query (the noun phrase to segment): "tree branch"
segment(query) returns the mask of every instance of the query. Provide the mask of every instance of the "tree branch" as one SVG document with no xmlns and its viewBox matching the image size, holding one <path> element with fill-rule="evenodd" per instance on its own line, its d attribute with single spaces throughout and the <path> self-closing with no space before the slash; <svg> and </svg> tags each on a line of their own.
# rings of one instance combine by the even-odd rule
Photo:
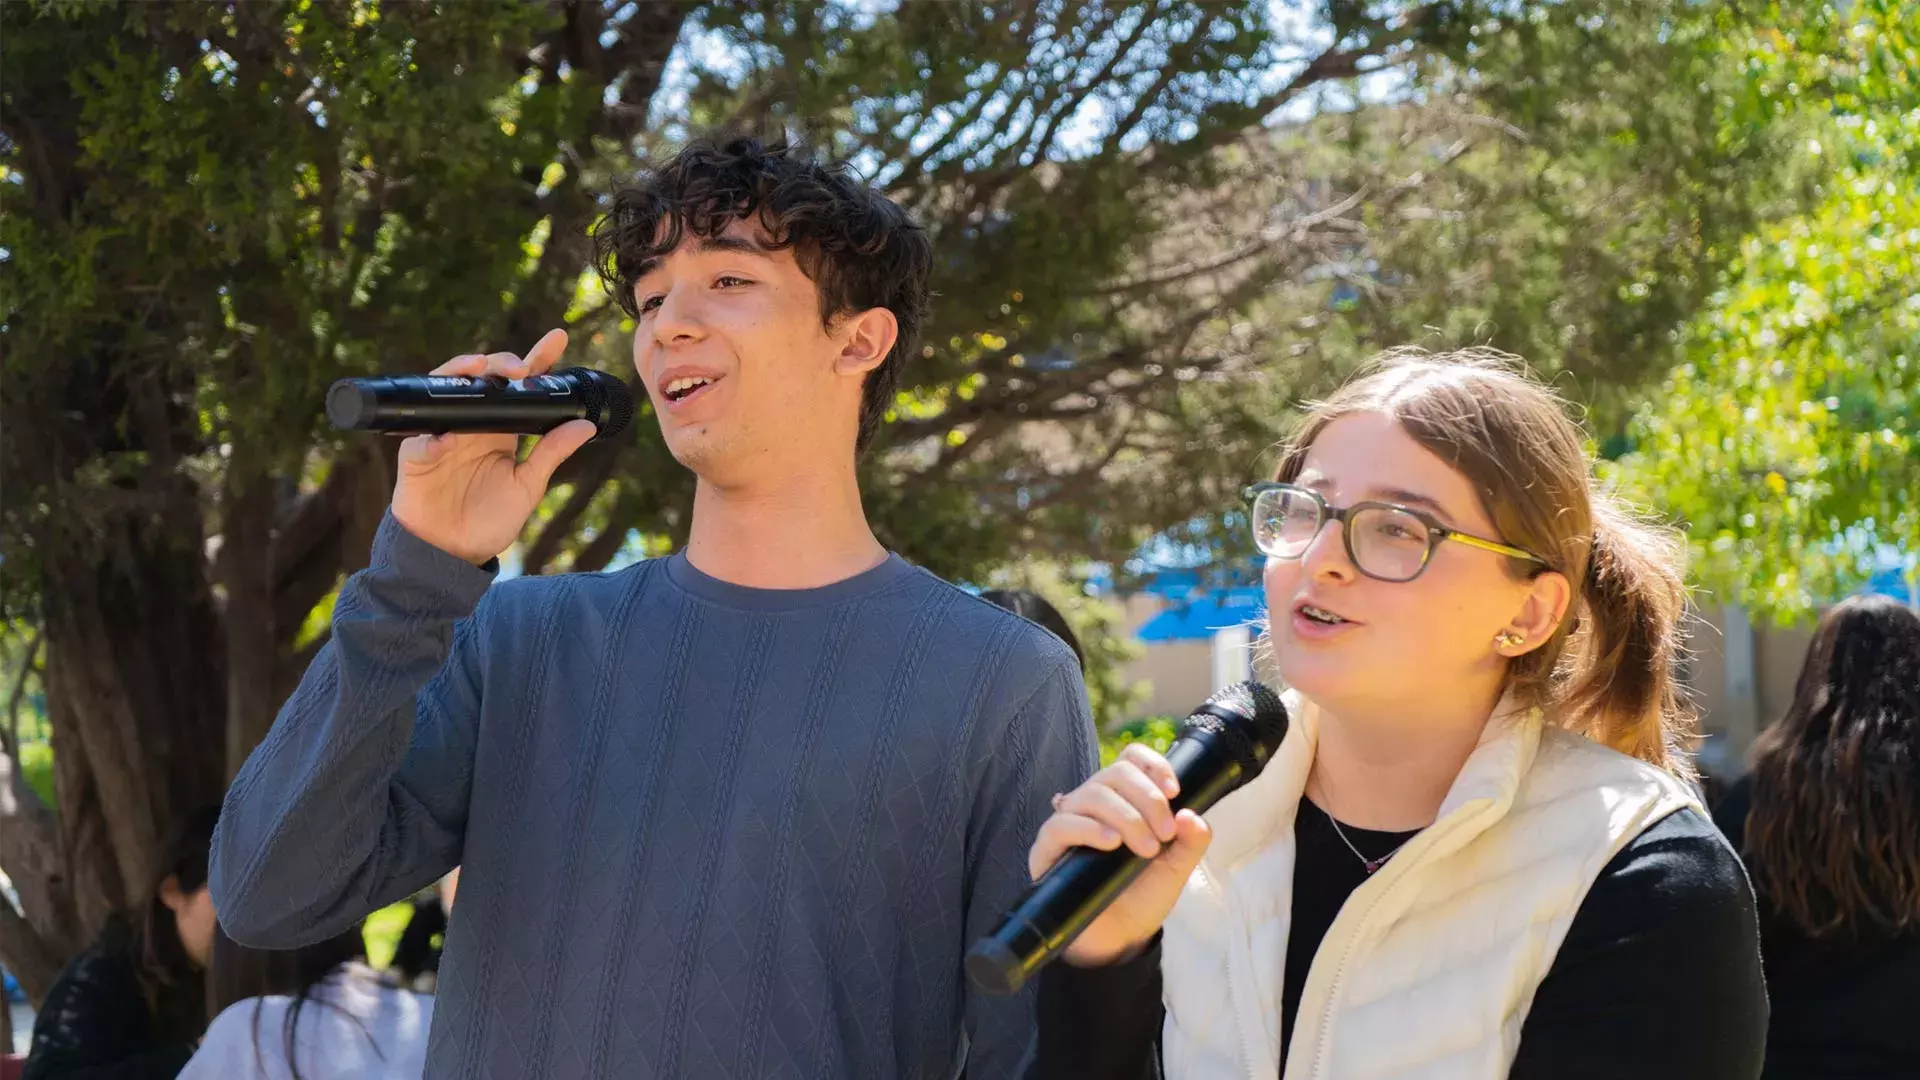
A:
<svg viewBox="0 0 1920 1080">
<path fill-rule="evenodd" d="M 1264 230 L 1259 237 L 1223 255 L 1189 262 L 1173 268 L 1130 280 L 1097 287 L 1089 291 L 1093 293 L 1128 293 L 1146 291 L 1231 267 L 1269 250 L 1283 242 L 1293 245 L 1302 243 L 1307 233 L 1319 226 L 1343 217 L 1350 211 L 1365 202 L 1371 191 L 1363 186 L 1349 196 L 1322 210 Z"/>
<path fill-rule="evenodd" d="M 938 193 L 945 182 L 955 178 L 948 174 L 958 161 L 936 162 L 966 130 L 979 121 L 988 105 L 1000 95 L 1015 74 L 1023 75 L 1038 37 L 1039 26 L 1027 21 L 1026 53 L 1016 62 L 1001 62 L 991 84 L 961 100 L 972 102 L 932 143 L 901 163 L 889 194 L 920 209 Z M 1078 21 L 1078 16 L 1085 6 L 1080 0 L 1067 0 L 1060 5 L 1050 26 L 1049 40 L 1056 40 Z M 942 174 L 931 179 L 923 174 L 930 164 Z M 1035 14 L 1031 6 L 1026 14 Z"/>
<path fill-rule="evenodd" d="M 36 1008 L 43 1003 L 66 960 L 63 950 L 57 950 L 47 942 L 6 898 L 0 896 L 0 960 L 19 981 L 22 991 Z"/>
<path fill-rule="evenodd" d="M 1134 30 L 1122 43 L 1108 63 L 1094 77 L 1078 88 L 1064 106 L 1053 113 L 1040 137 L 1034 145 L 1036 156 L 1043 155 L 1052 142 L 1060 124 L 1074 114 L 1091 94 L 1107 84 L 1121 63 L 1129 57 L 1139 42 L 1158 17 L 1159 7 L 1156 2 L 1148 11 L 1142 13 Z"/>
<path fill-rule="evenodd" d="M 522 566 L 525 574 L 534 575 L 546 573 L 550 565 L 606 482 L 611 478 L 618 457 L 617 453 L 607 453 L 596 459 L 574 483 L 569 497 L 542 528 L 539 534 L 523 553 Z"/>
<path fill-rule="evenodd" d="M 1185 61 L 1194 51 L 1193 43 L 1202 39 L 1219 14 L 1207 9 L 1177 50 L 1171 49 L 1160 74 L 1152 86 L 1138 97 L 1128 115 L 1113 127 L 1097 156 L 1108 159 L 1119 151 L 1125 139 L 1142 120 L 1177 76 L 1189 68 Z"/>
<path fill-rule="evenodd" d="M 596 137 L 610 139 L 624 146 L 637 136 L 690 8 L 681 2 L 640 4 L 633 15 L 619 24 L 617 41 L 603 50 L 598 43 L 598 30 L 590 31 L 574 17 L 579 9 L 570 7 L 568 27 L 558 40 L 564 42 L 576 71 L 599 76 L 601 90 L 620 83 L 618 101 L 586 113 L 579 128 L 559 141 L 572 152 L 566 173 L 547 195 L 542 206 L 549 224 L 546 245 L 535 267 L 518 289 L 519 299 L 504 323 L 509 341 L 530 341 L 559 322 L 574 294 L 574 284 L 591 251 L 586 229 L 598 211 L 594 197 L 579 184 L 580 173 L 597 157 Z"/>
<path fill-rule="evenodd" d="M 274 494 L 269 478 L 229 467 L 221 490 L 222 540 L 215 568 L 224 591 L 222 627 L 227 656 L 227 721 L 225 733 L 227 776 L 237 772 L 247 753 L 267 732 L 281 700 L 274 693 L 273 673 L 280 653 L 279 598 L 273 564 L 272 537 Z M 236 458 L 251 450 L 244 442 L 235 441 Z"/>
<path fill-rule="evenodd" d="M 65 939 L 76 929 L 58 824 L 53 812 L 25 782 L 16 753 L 0 756 L 0 827 L 0 864 L 15 887 L 21 910 L 0 896 L 0 960 L 14 973 L 33 1002 L 41 1002 L 75 942 Z"/>
<path fill-rule="evenodd" d="M 337 543 L 361 471 L 368 463 L 364 455 L 344 453 L 337 457 L 323 485 L 282 512 L 274 527 L 272 579 L 277 587 L 276 613 L 278 625 L 296 632 L 312 604 L 327 592 L 338 573 Z M 319 589 L 320 579 L 324 579 L 328 587 Z"/>
<path fill-rule="evenodd" d="M 1099 480 L 1106 469 L 1128 444 L 1132 429 L 1132 423 L 1125 423 L 1108 446 L 1095 461 L 1060 478 L 1054 488 L 1042 497 L 1029 503 L 1028 512 L 1038 512 L 1085 494 Z"/>
<path fill-rule="evenodd" d="M 1256 122 L 1278 109 L 1306 90 L 1323 82 L 1352 77 L 1359 73 L 1358 65 L 1362 60 L 1383 54 L 1395 46 L 1414 39 L 1430 20 L 1450 5 L 1450 0 L 1439 0 L 1408 11 L 1391 30 L 1376 24 L 1377 32 L 1361 47 L 1343 50 L 1336 45 L 1324 51 L 1312 60 L 1283 87 L 1252 105 L 1248 111 Z"/>
<path fill-rule="evenodd" d="M 281 513 L 274 530 L 273 549 L 274 614 L 283 645 L 292 643 L 315 604 L 334 588 L 341 574 L 364 567 L 369 543 L 388 502 L 399 441 L 389 439 L 342 452 L 320 488 Z"/>
<path fill-rule="evenodd" d="M 985 108 L 1001 91 L 1016 69 L 1016 65 L 1004 64 L 991 85 L 981 89 L 976 99 L 964 114 L 954 120 L 945 131 L 919 153 L 902 163 L 896 182 L 911 186 L 938 154 L 942 153 L 968 128 L 977 123 Z M 930 195 L 937 185 L 924 185 L 923 192 Z"/>
<path fill-rule="evenodd" d="M 1005 413 L 1012 414 L 1016 422 L 1032 419 L 1047 419 L 1045 408 L 1074 393 L 1086 392 L 1103 378 L 1116 371 L 1144 363 L 1149 354 L 1188 332 L 1183 324 L 1168 333 L 1163 333 L 1153 340 L 1129 342 L 1093 359 L 1082 360 L 1072 370 L 1049 374 L 1032 393 L 1011 392 L 1001 388 L 992 393 L 983 392 L 933 417 L 894 423 L 889 429 L 892 437 L 903 442 L 939 435 L 958 426 Z M 1016 412 L 1021 404 L 1027 407 L 1026 415 Z"/>
<path fill-rule="evenodd" d="M 19 758 L 18 722 L 20 709 L 29 677 L 37 672 L 36 663 L 43 639 L 43 631 L 37 627 L 24 655 L 22 665 L 8 698 L 4 743 L 0 743 L 0 750 L 17 762 Z"/>
<path fill-rule="evenodd" d="M 656 1 L 638 4 L 634 13 L 618 25 L 619 38 L 608 51 L 609 61 L 620 66 L 607 74 L 607 85 L 624 76 L 617 103 L 598 115 L 606 120 L 605 134 L 624 144 L 636 137 L 644 125 L 649 108 L 692 5 L 676 0 L 661 2 Z"/>
<path fill-rule="evenodd" d="M 1129 55 L 1155 21 L 1159 3 L 1155 0 L 1148 11 L 1141 13 L 1136 26 L 1097 73 L 1085 82 L 1077 85 L 1073 80 L 1060 80 L 1053 85 L 1045 100 L 1034 103 L 1026 124 L 1017 134 L 1011 134 L 989 168 L 994 170 L 1018 166 L 1020 157 L 1029 149 L 1026 142 L 1043 120 L 1048 121 L 1046 138 L 1032 147 L 1038 153 L 1042 153 L 1061 119 L 1096 89 L 1108 83 L 1113 73 Z M 1079 27 L 1086 33 L 1080 51 L 1099 40 L 1122 16 L 1118 9 L 1108 8 L 1104 18 L 1093 25 Z"/>
<path fill-rule="evenodd" d="M 590 572 L 604 569 L 625 544 L 629 533 L 645 514 L 646 502 L 634 492 L 623 492 L 609 513 L 606 525 L 597 536 L 576 554 L 571 569 L 577 572 Z"/>
</svg>

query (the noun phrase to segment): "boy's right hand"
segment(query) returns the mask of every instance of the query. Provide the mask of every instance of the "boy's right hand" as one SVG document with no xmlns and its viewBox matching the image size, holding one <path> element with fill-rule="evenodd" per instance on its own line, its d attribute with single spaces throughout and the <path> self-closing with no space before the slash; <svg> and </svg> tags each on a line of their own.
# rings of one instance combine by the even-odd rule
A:
<svg viewBox="0 0 1920 1080">
<path fill-rule="evenodd" d="M 397 521 L 416 537 L 478 566 L 495 557 L 514 541 L 546 491 L 556 467 L 597 433 L 594 423 L 575 419 L 542 436 L 524 461 L 517 460 L 518 436 L 509 434 L 412 435 L 401 444 L 391 510 Z M 568 341 L 564 329 L 548 331 L 525 358 L 509 353 L 460 355 L 434 369 L 434 375 L 500 376 L 514 380 L 544 373 L 559 359 Z"/>
</svg>

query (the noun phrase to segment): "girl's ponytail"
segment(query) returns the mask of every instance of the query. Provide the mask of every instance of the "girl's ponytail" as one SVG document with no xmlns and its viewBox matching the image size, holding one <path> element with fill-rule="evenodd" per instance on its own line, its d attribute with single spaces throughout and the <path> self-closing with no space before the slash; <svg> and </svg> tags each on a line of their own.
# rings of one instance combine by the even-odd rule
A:
<svg viewBox="0 0 1920 1080">
<path fill-rule="evenodd" d="M 1674 531 L 1639 522 L 1604 493 L 1593 498 L 1593 533 L 1581 587 L 1580 622 L 1562 662 L 1555 699 L 1570 717 L 1581 717 L 1585 735 L 1620 751 L 1682 774 L 1689 771 L 1685 739 L 1692 731 L 1691 712 L 1679 692 L 1675 677 L 1683 644 L 1682 621 L 1685 615 L 1684 544 Z"/>
</svg>

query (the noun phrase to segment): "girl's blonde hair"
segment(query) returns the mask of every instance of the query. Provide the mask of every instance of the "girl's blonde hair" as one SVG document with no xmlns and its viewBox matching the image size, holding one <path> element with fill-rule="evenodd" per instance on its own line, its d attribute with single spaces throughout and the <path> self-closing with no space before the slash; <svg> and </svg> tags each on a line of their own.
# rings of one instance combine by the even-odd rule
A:
<svg viewBox="0 0 1920 1080">
<path fill-rule="evenodd" d="M 1511 663 L 1508 685 L 1526 701 L 1543 707 L 1549 721 L 1681 776 L 1690 776 L 1695 716 L 1676 685 L 1675 672 L 1683 647 L 1685 545 L 1674 530 L 1646 523 L 1597 486 L 1579 427 L 1555 392 L 1529 375 L 1517 357 L 1484 347 L 1431 355 L 1418 347 L 1389 350 L 1327 400 L 1313 404 L 1282 456 L 1277 479 L 1295 480 L 1314 440 L 1333 419 L 1355 412 L 1380 412 L 1393 418 L 1411 437 L 1470 479 L 1504 541 L 1537 554 L 1572 583 L 1574 599 L 1550 640 Z M 1544 572 L 1538 565 L 1510 559 L 1511 572 L 1522 577 Z"/>
</svg>

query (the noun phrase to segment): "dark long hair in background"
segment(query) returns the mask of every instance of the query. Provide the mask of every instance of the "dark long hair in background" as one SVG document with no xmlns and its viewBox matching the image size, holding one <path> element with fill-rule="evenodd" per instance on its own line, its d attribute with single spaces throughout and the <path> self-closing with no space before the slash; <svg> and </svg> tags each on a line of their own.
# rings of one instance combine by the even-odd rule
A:
<svg viewBox="0 0 1920 1080">
<path fill-rule="evenodd" d="M 1920 929 L 1920 614 L 1887 597 L 1853 597 L 1830 610 L 1818 625 L 1786 716 L 1762 733 L 1753 750 L 1752 796 L 1743 851 L 1765 910 L 1811 936 L 1872 934 Z"/>
<path fill-rule="evenodd" d="M 1050 602 L 1036 593 L 1023 589 L 987 590 L 979 595 L 982 599 L 1013 612 L 1051 632 L 1071 649 L 1084 671 L 1086 662 L 1080 643 L 1064 617 Z"/>
<path fill-rule="evenodd" d="M 258 950 L 237 944 L 222 930 L 216 933 L 208 982 L 209 1013 L 216 1017 L 231 1006 L 253 998 L 251 1028 L 256 1060 L 260 1059 L 260 998 L 277 995 L 291 998 L 279 1036 L 293 1080 L 301 1080 L 295 1052 L 299 1016 L 306 1006 L 337 1007 L 313 994 L 343 965 L 364 955 L 364 943 L 359 925 L 326 940 L 294 950 Z"/>
<path fill-rule="evenodd" d="M 156 1035 L 166 1039 L 192 1042 L 204 1031 L 211 1015 L 205 1012 L 204 975 L 188 956 L 182 944 L 173 911 L 160 898 L 161 886 L 171 876 L 182 893 L 193 893 L 207 885 L 211 843 L 220 812 L 217 805 L 190 814 L 179 823 L 167 841 L 147 895 L 146 907 L 133 913 L 129 928 L 136 976 L 150 1012 Z"/>
</svg>

